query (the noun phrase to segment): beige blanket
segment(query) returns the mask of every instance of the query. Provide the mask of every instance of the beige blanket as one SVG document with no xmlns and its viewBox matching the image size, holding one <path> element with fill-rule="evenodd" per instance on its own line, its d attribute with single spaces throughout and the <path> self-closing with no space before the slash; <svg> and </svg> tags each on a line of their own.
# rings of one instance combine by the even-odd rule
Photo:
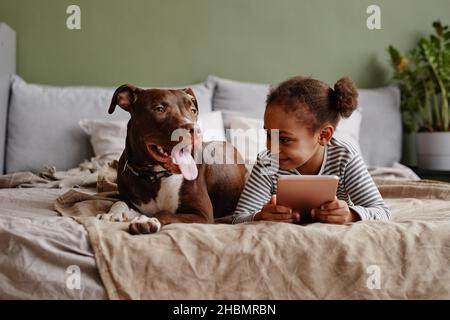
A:
<svg viewBox="0 0 450 320">
<path fill-rule="evenodd" d="M 221 224 L 208 225 L 200 224 L 174 224 L 166 226 L 157 234 L 132 236 L 127 232 L 128 223 L 100 221 L 93 217 L 98 213 L 106 212 L 117 199 L 114 181 L 114 170 L 107 168 L 99 173 L 99 194 L 86 194 L 72 190 L 57 199 L 55 209 L 64 215 L 72 216 L 87 229 L 101 278 L 111 299 L 376 299 L 434 299 L 441 298 L 450 299 L 450 184 L 427 181 L 418 182 L 376 179 L 377 184 L 393 213 L 393 222 L 359 222 L 347 225 L 331 225 L 317 223 L 305 226 L 281 223 L 255 222 L 237 225 Z"/>
<path fill-rule="evenodd" d="M 87 188 L 96 186 L 98 179 L 98 172 L 101 168 L 118 166 L 116 160 L 110 161 L 110 159 L 106 157 L 102 157 L 98 156 L 84 161 L 77 167 L 64 171 L 57 171 L 55 166 L 46 166 L 43 171 L 36 173 L 30 171 L 16 172 L 4 175 L 0 175 L 0 189 L 11 188 L 79 188 L 83 187 Z"/>
<path fill-rule="evenodd" d="M 53 209 L 54 200 L 68 189 L 42 188 L 13 189 L 0 189 L 0 300 L 7 299 L 70 299 L 108 299 L 107 294 L 99 275 L 98 270 L 87 233 L 84 227 L 72 219 L 59 216 Z M 69 266 L 78 266 L 81 271 L 80 291 L 69 287 L 66 284 L 68 277 L 67 270 Z M 83 189 L 87 192 L 95 192 L 95 189 Z"/>
</svg>

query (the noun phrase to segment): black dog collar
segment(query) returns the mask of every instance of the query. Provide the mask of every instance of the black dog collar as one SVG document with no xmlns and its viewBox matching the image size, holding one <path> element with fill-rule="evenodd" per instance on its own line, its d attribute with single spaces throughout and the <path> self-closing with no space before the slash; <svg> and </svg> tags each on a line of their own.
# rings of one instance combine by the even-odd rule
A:
<svg viewBox="0 0 450 320">
<path fill-rule="evenodd" d="M 167 170 L 155 171 L 140 171 L 134 168 L 131 164 L 127 158 L 124 167 L 122 174 L 127 170 L 128 170 L 136 176 L 142 178 L 150 180 L 151 182 L 155 182 L 161 179 L 161 178 L 171 176 L 172 174 L 171 172 Z"/>
</svg>

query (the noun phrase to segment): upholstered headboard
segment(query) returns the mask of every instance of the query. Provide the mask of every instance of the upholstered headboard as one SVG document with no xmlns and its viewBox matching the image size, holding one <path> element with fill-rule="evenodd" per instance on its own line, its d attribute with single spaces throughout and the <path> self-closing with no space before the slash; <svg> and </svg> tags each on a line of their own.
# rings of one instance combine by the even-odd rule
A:
<svg viewBox="0 0 450 320">
<path fill-rule="evenodd" d="M 7 118 L 8 112 L 8 104 L 10 88 L 10 79 L 12 74 L 15 74 L 16 70 L 16 37 L 15 32 L 6 24 L 0 21 L 0 173 L 3 174 L 5 169 L 6 139 Z"/>
</svg>

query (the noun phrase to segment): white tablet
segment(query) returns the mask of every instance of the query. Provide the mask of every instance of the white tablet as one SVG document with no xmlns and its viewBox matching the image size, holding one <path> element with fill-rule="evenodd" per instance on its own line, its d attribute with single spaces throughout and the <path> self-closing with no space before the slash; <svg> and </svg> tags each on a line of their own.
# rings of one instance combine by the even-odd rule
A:
<svg viewBox="0 0 450 320">
<path fill-rule="evenodd" d="M 291 175 L 287 176 L 281 176 L 278 178 L 277 191 L 277 205 L 289 207 L 302 213 L 309 213 L 312 208 L 318 207 L 326 202 L 334 200 L 336 194 L 339 178 L 338 176 L 322 175 Z"/>
</svg>

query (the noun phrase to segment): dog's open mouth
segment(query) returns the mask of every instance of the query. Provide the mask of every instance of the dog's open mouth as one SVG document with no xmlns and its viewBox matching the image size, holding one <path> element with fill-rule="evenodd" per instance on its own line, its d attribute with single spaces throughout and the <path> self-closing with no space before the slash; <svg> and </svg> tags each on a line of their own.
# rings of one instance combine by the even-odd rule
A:
<svg viewBox="0 0 450 320">
<path fill-rule="evenodd" d="M 159 161 L 168 159 L 170 154 L 170 151 L 161 146 L 155 144 L 151 144 L 149 150 L 154 158 Z"/>
<path fill-rule="evenodd" d="M 148 150 L 153 159 L 159 162 L 166 163 L 171 162 L 178 166 L 185 179 L 190 180 L 196 179 L 198 174 L 198 170 L 194 159 L 192 155 L 192 151 L 193 147 L 192 144 L 181 146 L 178 145 L 173 148 L 170 151 L 163 147 L 155 144 L 148 145 Z"/>
<path fill-rule="evenodd" d="M 170 160 L 170 151 L 161 146 L 154 144 L 149 144 L 147 147 L 148 150 L 150 154 L 153 159 L 159 162 L 163 162 L 164 163 Z"/>
</svg>

